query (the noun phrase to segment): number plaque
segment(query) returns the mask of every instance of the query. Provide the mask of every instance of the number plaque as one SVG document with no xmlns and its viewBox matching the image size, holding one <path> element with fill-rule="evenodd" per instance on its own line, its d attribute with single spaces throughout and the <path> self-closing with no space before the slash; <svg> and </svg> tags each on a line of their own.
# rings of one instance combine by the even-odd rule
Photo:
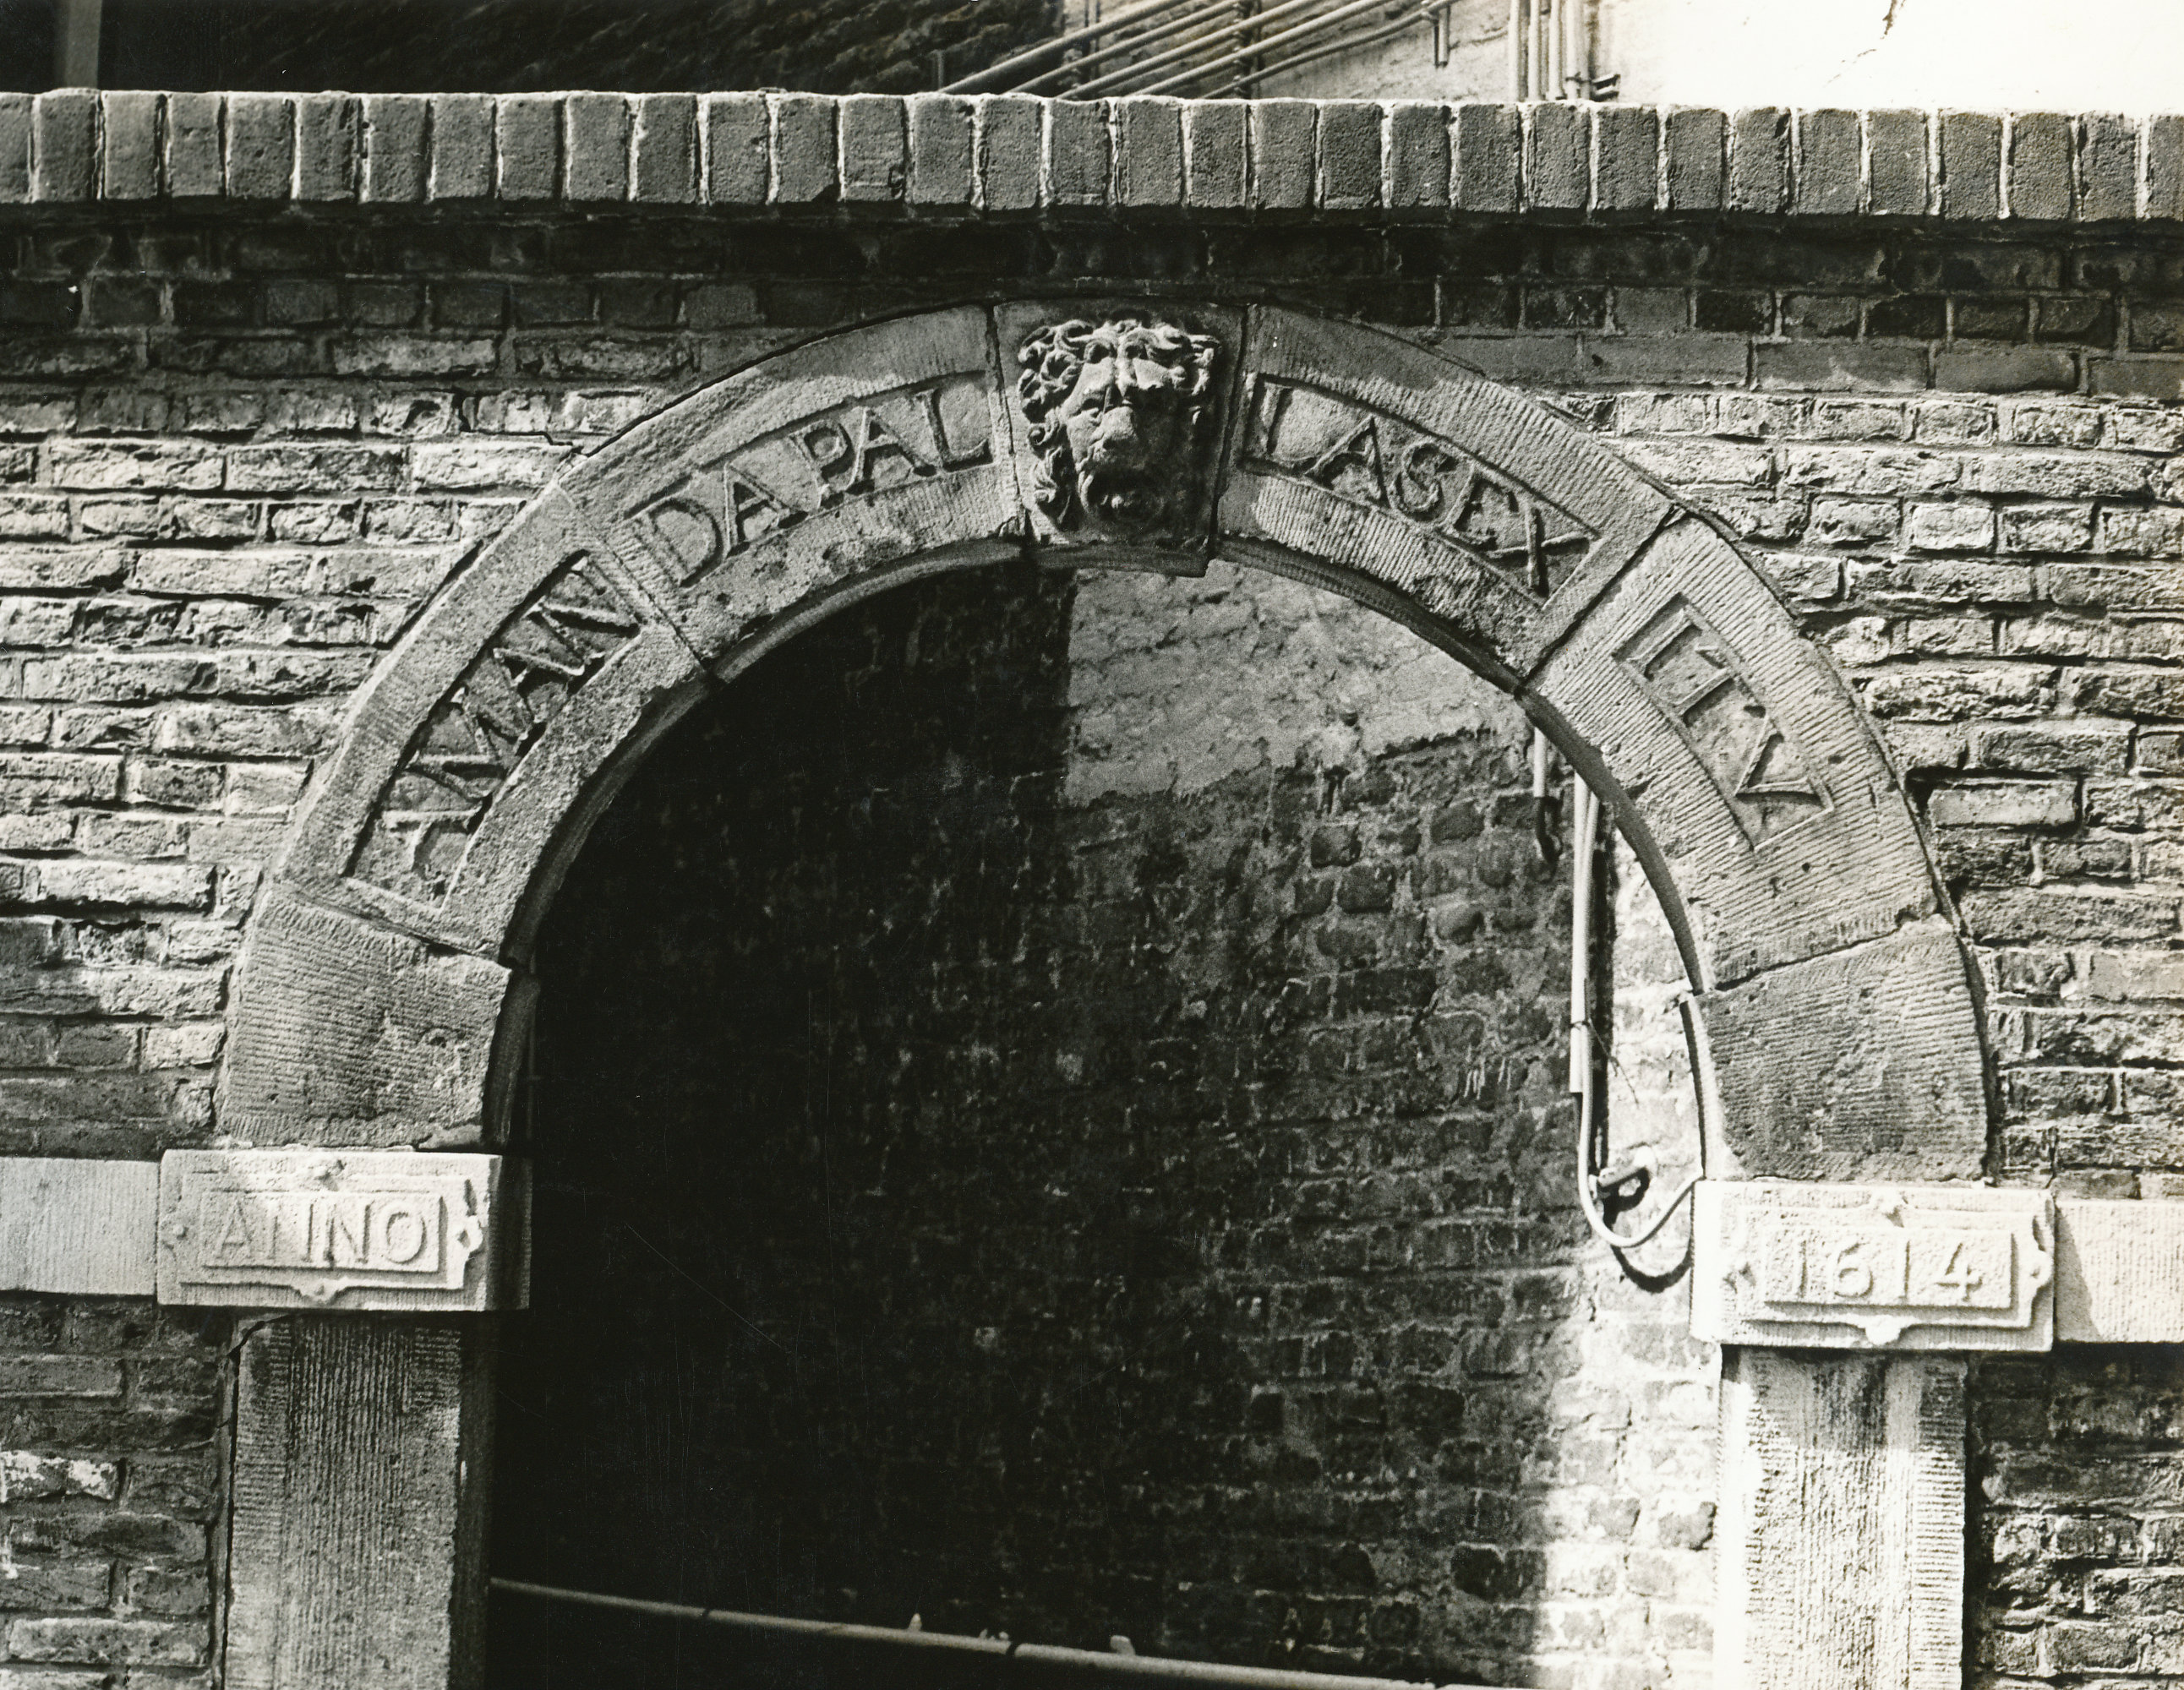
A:
<svg viewBox="0 0 2184 1690">
<path fill-rule="evenodd" d="M 2048 1348 L 2053 1340 L 2053 1226 L 2047 1192 L 1970 1187 L 1862 1187 L 1764 1181 L 1707 1181 L 1699 1188 L 1695 1230 L 1694 1334 L 1724 1343 L 1932 1349 Z"/>
</svg>

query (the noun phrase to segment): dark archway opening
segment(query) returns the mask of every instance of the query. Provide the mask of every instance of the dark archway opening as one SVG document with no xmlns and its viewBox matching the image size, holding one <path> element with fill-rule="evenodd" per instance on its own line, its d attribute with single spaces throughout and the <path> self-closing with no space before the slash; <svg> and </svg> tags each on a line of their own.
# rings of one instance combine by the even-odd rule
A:
<svg viewBox="0 0 2184 1690">
<path fill-rule="evenodd" d="M 542 1003 L 521 1149 L 536 1158 L 534 1306 L 510 1320 L 501 1375 L 493 1560 L 498 1576 L 675 1602 L 1100 1648 L 1118 1632 L 1147 1653 L 1396 1676 L 1515 1683 L 1542 1653 L 1618 1654 L 1689 1590 L 1631 1588 L 1633 1543 L 1695 1552 L 1711 1509 L 1677 1514 L 1677 1428 L 1632 1433 L 1647 1389 L 1596 1324 L 1614 1317 L 1569 1196 L 1558 1000 L 1567 970 L 1567 894 L 1533 849 L 1523 740 L 1503 725 L 1323 759 L 1261 759 L 1187 790 L 1072 794 L 1084 699 L 1072 692 L 1071 580 L 1027 571 L 945 577 L 877 598 L 790 642 L 660 745 L 587 843 L 541 934 Z M 815 1659 L 658 1621 L 608 1620 L 500 1598 L 494 1608 L 490 1682 L 513 1687 L 799 1682 Z M 1639 1373 L 1693 1372 L 1670 1338 L 1677 1310 L 1643 1309 Z M 907 1682 L 889 1665 L 833 1682 Z"/>
</svg>

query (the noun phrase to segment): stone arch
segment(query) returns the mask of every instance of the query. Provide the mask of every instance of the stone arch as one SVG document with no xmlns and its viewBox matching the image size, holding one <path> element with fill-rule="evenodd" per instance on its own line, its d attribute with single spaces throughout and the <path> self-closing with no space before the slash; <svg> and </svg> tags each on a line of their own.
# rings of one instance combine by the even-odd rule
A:
<svg viewBox="0 0 2184 1690">
<path fill-rule="evenodd" d="M 1429 350 L 1373 330 L 1268 306 L 1162 304 L 1159 314 L 1212 345 L 1195 431 L 1178 435 L 1159 519 L 1123 528 L 1054 495 L 1054 435 L 1037 436 L 1015 390 L 1018 348 L 1060 321 L 1114 322 L 1106 301 L 1049 300 L 943 309 L 853 329 L 774 356 L 682 400 L 571 468 L 440 592 L 359 697 L 252 918 L 231 1014 L 220 1127 L 237 1142 L 457 1148 L 495 1141 L 499 1058 L 525 1026 L 532 919 L 627 763 L 699 695 L 816 616 L 916 575 L 1017 559 L 1195 573 L 1212 551 L 1330 586 L 1400 619 L 1513 693 L 1606 798 L 1663 896 L 1706 1017 L 1727 1132 L 1747 1174 L 1837 1179 L 1975 1177 L 1986 1142 L 1985 1066 L 1969 971 L 1909 806 L 1847 687 L 1734 545 L 1607 450 L 1540 407 Z"/>
</svg>

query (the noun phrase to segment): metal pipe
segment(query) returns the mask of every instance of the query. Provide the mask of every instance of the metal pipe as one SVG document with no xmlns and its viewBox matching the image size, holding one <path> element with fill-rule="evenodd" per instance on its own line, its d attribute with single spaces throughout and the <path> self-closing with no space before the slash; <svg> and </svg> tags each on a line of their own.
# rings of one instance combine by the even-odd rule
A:
<svg viewBox="0 0 2184 1690">
<path fill-rule="evenodd" d="M 1520 103 L 1525 97 L 1524 78 L 1524 39 L 1526 29 L 1526 0 L 1509 0 L 1507 30 L 1507 57 L 1511 100 Z"/>
<path fill-rule="evenodd" d="M 1418 1682 L 1253 1667 L 1020 1643 L 997 1637 L 979 1637 L 751 1614 L 583 1592 L 494 1576 L 489 1581 L 492 1589 L 549 1601 L 773 1634 L 994 1656 L 1080 1670 L 1095 1674 L 1276 1690 L 1432 1690 Z M 1450 1685 L 1440 1690 L 1480 1690 L 1480 1687 Z"/>
<path fill-rule="evenodd" d="M 1581 1095 L 1591 1092 L 1591 1032 L 1590 1020 L 1591 933 L 1594 861 L 1597 823 L 1597 800 L 1581 777 L 1572 772 L 1572 911 L 1569 1015 L 1569 1092 Z"/>
<path fill-rule="evenodd" d="M 1232 12 L 1235 0 L 1205 0 L 1205 3 L 1174 19 L 1156 23 L 1109 46 L 1063 64 L 1007 91 L 1017 93 L 1038 92 L 1043 86 L 1157 40 L 1161 40 L 1213 16 Z"/>
<path fill-rule="evenodd" d="M 1365 47 L 1390 39 L 1431 18 L 1429 12 L 1407 15 L 1381 29 L 1358 36 L 1346 36 L 1330 44 L 1317 47 L 1230 82 L 1222 92 L 1223 97 L 1232 95 L 1273 78 L 1339 53 Z"/>
<path fill-rule="evenodd" d="M 1147 87 L 1131 91 L 1147 95 L 1166 92 L 1236 63 L 1320 31 L 1349 18 L 1385 6 L 1389 0 L 1353 0 L 1351 3 L 1245 47 Z"/>
<path fill-rule="evenodd" d="M 102 29 L 103 0 L 60 0 L 54 9 L 54 86 L 59 87 L 94 88 L 99 86 L 100 42 Z"/>
<path fill-rule="evenodd" d="M 1141 63 L 1119 69 L 1070 91 L 1072 97 L 1087 98 L 1139 75 L 1149 74 L 1187 58 L 1192 53 L 1212 47 L 1272 22 L 1304 12 L 1322 3 L 1323 0 L 1288 0 L 1266 12 L 1253 14 L 1155 56 Z"/>
<path fill-rule="evenodd" d="M 1041 60 L 1078 42 L 1110 32 L 1139 19 L 1173 8 L 1186 0 L 1141 0 L 1141 3 L 1033 47 L 949 85 L 939 92 L 960 94 L 974 91 L 983 83 Z"/>
<path fill-rule="evenodd" d="M 1568 0 L 1553 0 L 1548 15 L 1549 66 L 1548 87 L 1544 91 L 1546 98 L 1560 100 L 1568 98 L 1564 78 L 1565 25 Z"/>
</svg>

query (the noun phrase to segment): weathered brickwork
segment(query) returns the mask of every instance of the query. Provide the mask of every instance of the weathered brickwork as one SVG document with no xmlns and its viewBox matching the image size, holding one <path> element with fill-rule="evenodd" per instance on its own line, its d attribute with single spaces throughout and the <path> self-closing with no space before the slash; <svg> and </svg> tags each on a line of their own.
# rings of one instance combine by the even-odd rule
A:
<svg viewBox="0 0 2184 1690">
<path fill-rule="evenodd" d="M 638 12 L 616 0 L 486 0 L 387 5 L 320 0 L 304 13 L 280 4 L 226 3 L 212 10 L 171 0 L 113 0 L 104 27 L 103 86 L 385 90 L 493 87 L 513 92 L 576 87 L 674 91 L 722 87 L 783 86 L 829 93 L 908 92 L 967 75 L 1052 32 L 1053 0 L 952 0 L 945 5 L 905 6 L 891 0 L 655 0 Z"/>
<path fill-rule="evenodd" d="M 209 1550 L 218 1489 L 212 1401 L 230 1323 L 127 1299 L 62 1303 L 18 1295 L 0 1299 L 0 1328 L 8 1348 L 0 1360 L 0 1610 L 4 1610 L 5 1652 L 0 1682 L 10 1689 L 202 1684 L 209 1657 L 207 1617 L 214 1604 Z"/>
<path fill-rule="evenodd" d="M 2184 1676 L 2184 1633 L 2176 1593 L 2184 1582 L 2184 1490 L 2179 1487 L 2184 1376 L 2176 1351 L 2087 1348 L 2048 1357 L 1986 1360 L 1972 1374 L 1975 1575 L 1987 1598 L 1974 1617 L 1975 1681 L 1985 1683 L 2125 1682 L 2170 1684 Z"/>
<path fill-rule="evenodd" d="M 1466 197 L 1464 136 L 1495 133 L 1495 107 L 1453 113 L 1446 186 L 1398 207 L 1385 151 L 1346 189 L 1323 128 L 1281 149 L 1301 108 L 1257 108 L 1245 173 L 1180 175 L 1131 208 L 1129 158 L 1162 159 L 1166 120 L 1114 119 L 1109 170 L 1057 176 L 1040 147 L 1051 119 L 1037 105 L 912 106 L 904 176 L 867 170 L 840 137 L 894 109 L 746 101 L 740 153 L 683 108 L 487 108 L 471 153 L 343 153 L 361 114 L 233 98 L 210 115 L 176 97 L 130 151 L 142 112 L 0 102 L 0 1150 L 128 1157 L 210 1140 L 226 990 L 259 877 L 355 691 L 428 596 L 561 464 L 689 390 L 800 338 L 944 300 L 1040 295 L 1278 302 L 1379 322 L 1543 399 L 1734 531 L 1852 682 L 1914 791 L 1981 967 L 1999 1112 L 1990 1163 L 2006 1180 L 2126 1198 L 2184 1195 L 2176 1028 L 2184 998 L 2184 692 L 2176 681 L 2184 524 L 2184 268 L 2167 203 L 2176 131 L 2130 125 L 2129 203 L 2117 194 L 2105 119 L 2003 127 L 1928 126 L 1931 158 L 1993 158 L 1993 175 L 1935 173 L 1893 222 L 1891 179 L 1807 200 L 1763 122 L 1724 119 L 1720 180 L 1680 188 L 1675 152 L 1585 143 L 1583 168 L 1554 189 L 1535 134 L 1490 201 Z M 2073 1428 L 2142 1394 L 2145 1415 L 2099 1434 L 2149 1476 L 2159 1470 L 2163 1359 L 2104 1359 L 1975 1370 L 1973 1412 L 2025 1415 L 1986 1427 L 1986 1659 L 1997 1678 L 2163 1674 L 2157 1481 L 2098 1480 Z M 1396 784 L 1354 864 L 1324 865 L 1331 901 L 1299 951 L 1352 929 L 1392 945 L 1408 892 L 1399 838 L 1442 809 L 1391 746 L 1370 759 Z M 138 1512 L 128 1475 L 169 1459 L 174 1432 L 119 1413 L 67 1424 L 32 1402 L 8 1443 L 35 1458 L 117 1463 L 116 1497 L 55 1497 L 51 1506 Z M 101 1608 L 39 1607 L 16 1655 L 125 1671 L 133 1632 L 143 1616 L 118 1548 Z M 1402 1587 L 1587 1625 L 1636 1586 L 1624 1549 L 1614 1592 L 1565 1591 L 1488 1532 L 1468 1540 L 1521 1593 L 1472 1590 L 1448 1563 Z M 1211 841 L 1239 812 L 1114 773 L 1130 752 L 1071 801 L 1134 842 L 1202 811 Z M 1290 1587 L 1331 1605 L 1326 1641 L 1423 1662 L 1428 1635 L 1359 1642 L 1339 1625 L 1404 1604 L 1306 1569 Z M 1600 1308 L 1663 1306 L 1600 1279 L 1561 1237 L 1508 1272 Z M 71 1354 L 73 1311 L 29 1302 L 18 1358 Z M 265 197 L 469 200 L 408 211 L 209 203 Z M 217 1398 L 201 1357 L 160 1388 L 206 1427 Z M 1388 909 L 1345 911 L 1343 875 L 1390 867 Z M 1100 699 L 1069 692 L 1082 769 L 1102 727 Z M 2047 188 L 2003 175 L 2004 158 L 2067 162 Z M 1190 1614 L 1137 1607 L 1130 1623 L 1184 1642 Z M 1176 884 L 1219 885 L 1211 845 L 1193 843 Z M 1559 1635 L 1544 1631 L 1476 1659 L 1480 1672 Z M 818 152 L 777 143 L 805 120 L 833 138 Z M 1282 1387 L 1284 1401 L 1340 1402 L 1344 1387 Z M 1650 1402 L 1629 1412 L 1649 1437 L 1672 1411 Z M 1199 110 L 1178 136 L 1209 135 L 1227 117 Z M 1658 176 L 1610 170 L 1643 153 Z"/>
<path fill-rule="evenodd" d="M 590 847 L 546 937 L 534 1114 L 544 1275 L 503 1385 L 531 1411 L 502 1450 L 500 1543 L 519 1576 L 705 1592 L 737 1606 L 1100 1645 L 1117 1631 L 1159 1652 L 1487 1682 L 1659 1682 L 1706 1659 L 1713 1393 L 1680 1298 L 1641 1293 L 1590 1248 L 1573 1200 L 1560 1011 L 1567 1000 L 1568 894 L 1534 842 L 1524 726 L 1446 658 L 1400 633 L 1474 725 L 1418 745 L 1370 709 L 1293 757 L 1244 744 L 1218 776 L 1072 802 L 1085 760 L 1063 699 L 1106 692 L 1119 646 L 1154 630 L 1100 581 L 1073 617 L 1067 585 L 974 580 L 919 589 L 828 625 L 677 732 Z M 1173 594 L 1190 623 L 1138 658 L 1137 707 L 1186 703 L 1195 675 L 1228 671 L 1231 716 L 1293 725 L 1318 633 L 1370 653 L 1362 610 L 1297 587 L 1230 578 Z M 574 1652 L 690 1646 L 581 1625 L 537 1640 L 566 1671 Z M 1240 681 L 1221 647 L 1249 625 L 1258 646 Z"/>
</svg>

